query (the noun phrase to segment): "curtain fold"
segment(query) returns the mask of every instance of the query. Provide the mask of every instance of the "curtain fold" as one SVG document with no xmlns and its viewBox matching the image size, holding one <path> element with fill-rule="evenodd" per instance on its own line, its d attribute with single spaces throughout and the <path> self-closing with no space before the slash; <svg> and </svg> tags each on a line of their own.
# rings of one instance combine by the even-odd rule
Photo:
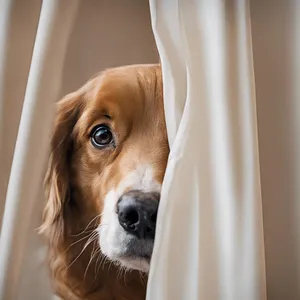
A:
<svg viewBox="0 0 300 300">
<path fill-rule="evenodd" d="M 251 300 L 266 299 L 264 249 L 258 149 L 257 123 L 249 3 L 245 1 L 158 1 L 150 1 L 153 26 L 161 58 L 164 75 L 164 95 L 168 133 L 171 137 L 171 151 L 164 183 L 158 219 L 156 240 L 149 281 L 147 300 L 188 299 L 247 299 Z M 176 31 L 171 41 L 169 33 Z M 178 117 L 174 123 L 174 115 Z M 180 53 L 175 58 L 174 53 Z"/>
<path fill-rule="evenodd" d="M 60 89 L 62 70 L 66 47 L 79 1 L 44 0 L 42 4 L 26 90 L 18 133 L 7 191 L 0 243 L 0 299 L 15 300 L 19 292 L 16 287 L 20 286 L 20 276 L 24 255 L 29 226 L 40 186 L 43 182 L 44 164 L 47 153 L 49 138 L 54 111 L 53 102 L 58 96 Z"/>
</svg>

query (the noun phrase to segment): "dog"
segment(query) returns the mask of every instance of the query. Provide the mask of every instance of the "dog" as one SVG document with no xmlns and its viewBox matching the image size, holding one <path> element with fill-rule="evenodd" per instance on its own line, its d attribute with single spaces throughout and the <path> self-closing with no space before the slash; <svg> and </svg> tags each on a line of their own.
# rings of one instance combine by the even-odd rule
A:
<svg viewBox="0 0 300 300">
<path fill-rule="evenodd" d="M 57 113 L 51 142 L 49 162 L 45 182 L 46 203 L 44 209 L 41 233 L 45 236 L 49 246 L 49 263 L 54 291 L 63 300 L 138 300 L 145 299 L 147 277 L 154 243 L 157 212 L 160 199 L 160 193 L 169 154 L 169 147 L 164 114 L 162 72 L 159 64 L 125 66 L 108 69 L 93 78 L 78 90 L 66 96 L 57 103 Z"/>
</svg>

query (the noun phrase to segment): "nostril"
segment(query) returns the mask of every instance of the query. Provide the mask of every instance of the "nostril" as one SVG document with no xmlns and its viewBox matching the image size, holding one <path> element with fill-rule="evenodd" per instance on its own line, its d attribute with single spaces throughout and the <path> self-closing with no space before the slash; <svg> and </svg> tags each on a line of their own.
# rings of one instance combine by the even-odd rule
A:
<svg viewBox="0 0 300 300">
<path fill-rule="evenodd" d="M 131 226 L 138 222 L 139 220 L 139 215 L 137 211 L 132 209 L 133 210 L 129 210 L 126 215 L 126 217 L 125 217 L 128 222 Z"/>
<path fill-rule="evenodd" d="M 134 232 L 139 229 L 138 228 L 140 219 L 139 212 L 133 206 L 129 205 L 128 206 L 124 205 L 125 206 L 119 207 L 118 214 L 119 222 L 122 227 L 126 230 L 133 233 Z"/>
</svg>

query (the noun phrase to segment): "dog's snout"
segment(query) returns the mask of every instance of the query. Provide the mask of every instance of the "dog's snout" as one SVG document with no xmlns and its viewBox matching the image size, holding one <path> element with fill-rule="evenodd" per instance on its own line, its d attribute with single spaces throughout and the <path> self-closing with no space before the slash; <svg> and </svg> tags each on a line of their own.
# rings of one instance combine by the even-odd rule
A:
<svg viewBox="0 0 300 300">
<path fill-rule="evenodd" d="M 121 196 L 117 204 L 117 210 L 119 222 L 122 227 L 129 233 L 134 235 L 141 239 L 145 239 L 148 238 L 153 239 L 155 235 L 156 220 L 160 194 L 156 192 L 151 192 L 131 191 Z"/>
</svg>

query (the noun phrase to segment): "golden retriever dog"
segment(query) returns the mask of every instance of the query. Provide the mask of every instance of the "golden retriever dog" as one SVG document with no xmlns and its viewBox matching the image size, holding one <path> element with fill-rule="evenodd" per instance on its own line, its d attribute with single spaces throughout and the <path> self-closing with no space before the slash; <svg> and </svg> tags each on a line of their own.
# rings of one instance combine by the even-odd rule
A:
<svg viewBox="0 0 300 300">
<path fill-rule="evenodd" d="M 51 144 L 51 151 L 45 183 L 46 201 L 41 232 L 46 238 L 49 245 L 49 265 L 55 293 L 63 300 L 145 300 L 147 277 L 154 242 L 157 211 L 159 205 L 161 185 L 164 177 L 169 151 L 164 114 L 162 77 L 160 65 L 134 65 L 109 69 L 92 79 L 77 91 L 68 95 L 57 103 L 58 109 Z"/>
</svg>

